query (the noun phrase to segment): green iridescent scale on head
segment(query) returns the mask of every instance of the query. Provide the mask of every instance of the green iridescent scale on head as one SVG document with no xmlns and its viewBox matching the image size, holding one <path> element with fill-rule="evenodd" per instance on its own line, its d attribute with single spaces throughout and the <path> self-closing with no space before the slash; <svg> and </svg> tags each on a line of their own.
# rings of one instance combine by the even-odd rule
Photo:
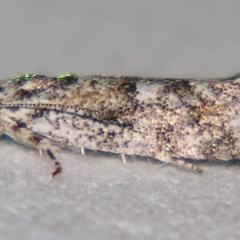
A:
<svg viewBox="0 0 240 240">
<path fill-rule="evenodd" d="M 38 76 L 40 75 L 28 73 L 23 76 L 25 79 L 29 79 L 29 80 L 36 77 L 37 76 Z"/>
<path fill-rule="evenodd" d="M 62 74 L 61 74 L 56 77 L 58 79 L 63 79 L 68 78 L 74 76 L 74 74 L 66 73 Z"/>
<path fill-rule="evenodd" d="M 78 81 L 78 76 L 74 74 L 66 73 L 67 74 L 62 74 L 57 76 L 56 79 L 60 81 L 62 85 L 63 84 L 67 84 L 65 85 L 73 84 L 73 83 Z"/>
<path fill-rule="evenodd" d="M 39 75 L 30 73 L 25 73 L 27 74 L 15 76 L 10 79 L 10 82 L 17 81 L 25 80 L 26 81 L 32 80 L 33 78 L 40 77 L 44 77 L 43 75 Z"/>
</svg>

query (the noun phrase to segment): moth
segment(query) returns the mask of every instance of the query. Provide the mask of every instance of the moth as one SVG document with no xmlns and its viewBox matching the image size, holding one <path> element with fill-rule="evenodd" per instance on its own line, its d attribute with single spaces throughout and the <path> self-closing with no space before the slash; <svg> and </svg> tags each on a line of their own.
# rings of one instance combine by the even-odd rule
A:
<svg viewBox="0 0 240 240">
<path fill-rule="evenodd" d="M 240 159 L 240 74 L 227 78 L 205 79 L 201 80 L 191 79 L 147 78 L 124 76 L 82 75 L 67 74 L 54 77 L 32 74 L 27 74 L 0 81 L 0 134 L 6 134 L 18 142 L 37 149 L 49 157 L 55 163 L 55 171 L 51 174 L 54 176 L 60 173 L 62 169 L 54 154 L 57 149 L 67 147 L 78 147 L 84 154 L 84 149 L 97 150 L 120 154 L 125 162 L 125 155 L 136 155 L 154 158 L 161 161 L 191 168 L 198 172 L 202 171 L 194 162 L 201 160 L 221 160 Z"/>
</svg>

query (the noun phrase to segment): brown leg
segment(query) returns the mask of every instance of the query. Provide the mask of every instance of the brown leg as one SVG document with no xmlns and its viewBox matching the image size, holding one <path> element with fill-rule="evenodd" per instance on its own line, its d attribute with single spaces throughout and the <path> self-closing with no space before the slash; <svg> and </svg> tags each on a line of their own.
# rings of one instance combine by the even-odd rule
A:
<svg viewBox="0 0 240 240">
<path fill-rule="evenodd" d="M 59 148 L 56 143 L 55 143 L 49 139 L 37 133 L 25 128 L 20 126 L 16 123 L 6 123 L 5 125 L 0 127 L 0 134 L 2 133 L 1 132 L 6 134 L 13 138 L 16 141 L 31 147 L 36 148 L 39 150 L 40 154 L 45 153 L 49 158 L 49 159 L 53 161 L 55 166 L 55 170 L 52 174 L 52 178 L 53 177 L 62 172 L 62 167 L 53 154 L 52 151 L 56 151 L 60 149 Z M 1 129 L 4 128 L 4 130 Z"/>
<path fill-rule="evenodd" d="M 203 172 L 201 168 L 199 168 L 196 164 L 187 162 L 187 161 L 180 159 L 172 159 L 171 162 L 176 165 L 181 166 L 192 169 L 199 173 L 202 173 Z"/>
</svg>

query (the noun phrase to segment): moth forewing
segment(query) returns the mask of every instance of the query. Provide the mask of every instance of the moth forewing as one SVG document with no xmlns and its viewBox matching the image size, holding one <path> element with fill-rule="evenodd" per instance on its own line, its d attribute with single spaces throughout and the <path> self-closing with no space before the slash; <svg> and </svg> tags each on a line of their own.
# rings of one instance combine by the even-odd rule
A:
<svg viewBox="0 0 240 240">
<path fill-rule="evenodd" d="M 68 74 L 55 77 L 48 77 L 43 75 L 28 74 L 0 81 L 1 118 L 1 124 L 0 133 L 5 133 L 17 141 L 38 149 L 41 153 L 45 153 L 55 164 L 56 169 L 53 176 L 61 172 L 62 168 L 54 155 L 54 150 L 59 147 L 67 146 L 80 148 L 82 153 L 87 149 L 118 153 L 122 156 L 123 162 L 127 161 L 124 155 L 137 155 L 155 158 L 161 161 L 185 166 L 201 173 L 201 169 L 187 159 L 198 160 L 229 160 L 235 158 L 240 158 L 240 114 L 240 81 L 238 75 L 223 79 L 207 79 L 203 80 L 189 79 L 164 79 L 121 76 L 85 75 L 79 75 Z"/>
</svg>

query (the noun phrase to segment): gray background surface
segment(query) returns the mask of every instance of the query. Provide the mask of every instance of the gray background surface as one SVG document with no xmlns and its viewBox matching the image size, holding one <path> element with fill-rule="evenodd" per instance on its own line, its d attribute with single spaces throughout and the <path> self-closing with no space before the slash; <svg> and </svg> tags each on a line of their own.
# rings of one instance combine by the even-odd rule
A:
<svg viewBox="0 0 240 240">
<path fill-rule="evenodd" d="M 3 136 L 0 140 L 0 239 L 76 239 L 240 239 L 239 203 L 240 193 L 239 187 L 240 177 L 240 169 L 237 165 L 223 166 L 216 164 L 203 166 L 204 172 L 201 176 L 190 171 L 179 170 L 168 165 L 132 159 L 124 166 L 119 157 L 111 154 L 102 156 L 91 151 L 85 157 L 75 152 L 64 152 L 57 155 L 65 171 L 61 175 L 51 180 L 50 175 L 53 168 L 49 161 L 40 157 L 37 151 L 23 146 Z M 36 0 L 6 1 L 0 0 L 0 53 L 1 79 L 28 72 L 34 72 L 49 75 L 67 72 L 91 74 L 138 75 L 156 77 L 224 77 L 240 71 L 240 1 L 236 0 L 155 0 L 120 0 L 50 1 Z"/>
</svg>

